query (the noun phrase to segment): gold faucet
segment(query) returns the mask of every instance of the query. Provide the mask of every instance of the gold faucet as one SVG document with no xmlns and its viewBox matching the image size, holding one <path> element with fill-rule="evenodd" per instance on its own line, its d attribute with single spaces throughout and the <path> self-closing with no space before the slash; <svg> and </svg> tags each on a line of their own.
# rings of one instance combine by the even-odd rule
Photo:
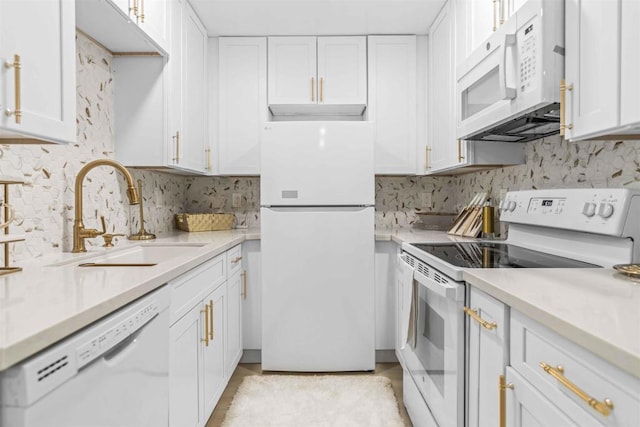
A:
<svg viewBox="0 0 640 427">
<path fill-rule="evenodd" d="M 83 181 L 88 172 L 94 168 L 100 166 L 110 166 L 121 172 L 127 182 L 127 196 L 131 205 L 140 204 L 139 196 L 135 187 L 133 178 L 129 171 L 121 164 L 111 159 L 99 159 L 88 163 L 77 173 L 75 184 L 75 215 L 73 229 L 73 253 L 86 252 L 85 243 L 84 239 L 97 237 L 105 233 L 105 230 L 101 231 L 94 229 L 85 229 L 83 222 Z"/>
</svg>

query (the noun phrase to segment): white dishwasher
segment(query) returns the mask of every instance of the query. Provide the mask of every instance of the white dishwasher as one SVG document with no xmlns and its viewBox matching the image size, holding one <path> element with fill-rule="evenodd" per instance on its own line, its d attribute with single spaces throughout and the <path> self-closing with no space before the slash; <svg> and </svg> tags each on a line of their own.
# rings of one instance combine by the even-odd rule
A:
<svg viewBox="0 0 640 427">
<path fill-rule="evenodd" d="M 58 343 L 0 374 L 0 427 L 155 427 L 168 425 L 169 363 L 169 290 L 166 286 L 135 301 Z"/>
</svg>

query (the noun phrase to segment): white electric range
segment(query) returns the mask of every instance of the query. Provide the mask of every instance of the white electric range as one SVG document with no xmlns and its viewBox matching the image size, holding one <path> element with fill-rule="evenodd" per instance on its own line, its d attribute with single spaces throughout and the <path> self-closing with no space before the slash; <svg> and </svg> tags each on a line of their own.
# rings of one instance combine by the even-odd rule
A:
<svg viewBox="0 0 640 427">
<path fill-rule="evenodd" d="M 410 376 L 427 408 L 407 408 L 410 415 L 414 413 L 428 414 L 432 419 L 413 420 L 416 425 L 447 427 L 462 427 L 464 423 L 464 315 L 465 285 L 461 277 L 465 268 L 610 268 L 615 264 L 640 263 L 640 190 L 613 188 L 609 189 L 558 189 L 509 192 L 500 207 L 500 220 L 508 225 L 508 239 L 501 241 L 454 242 L 430 244 L 403 244 L 402 264 L 405 294 L 412 302 L 411 314 L 406 316 L 405 323 L 409 342 L 399 352 L 399 359 Z M 420 399 L 412 399 L 414 406 Z"/>
</svg>

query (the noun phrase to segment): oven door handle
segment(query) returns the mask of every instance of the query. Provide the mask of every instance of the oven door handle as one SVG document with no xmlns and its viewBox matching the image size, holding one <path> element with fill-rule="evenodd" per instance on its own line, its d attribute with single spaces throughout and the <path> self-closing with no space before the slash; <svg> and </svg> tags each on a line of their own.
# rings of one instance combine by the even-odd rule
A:
<svg viewBox="0 0 640 427">
<path fill-rule="evenodd" d="M 414 279 L 421 285 L 434 292 L 444 298 L 456 301 L 464 301 L 464 286 L 454 284 L 438 283 L 416 270 L 414 273 Z"/>
</svg>

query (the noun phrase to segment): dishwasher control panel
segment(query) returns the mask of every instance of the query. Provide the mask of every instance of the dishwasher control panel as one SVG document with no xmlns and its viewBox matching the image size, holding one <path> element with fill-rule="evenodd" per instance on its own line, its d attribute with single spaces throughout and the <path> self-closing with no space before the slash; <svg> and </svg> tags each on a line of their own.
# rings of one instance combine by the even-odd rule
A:
<svg viewBox="0 0 640 427">
<path fill-rule="evenodd" d="M 156 303 L 153 302 L 138 310 L 126 318 L 121 320 L 111 327 L 78 346 L 76 351 L 78 368 L 81 368 L 120 343 L 142 327 L 157 315 L 159 310 Z"/>
</svg>

